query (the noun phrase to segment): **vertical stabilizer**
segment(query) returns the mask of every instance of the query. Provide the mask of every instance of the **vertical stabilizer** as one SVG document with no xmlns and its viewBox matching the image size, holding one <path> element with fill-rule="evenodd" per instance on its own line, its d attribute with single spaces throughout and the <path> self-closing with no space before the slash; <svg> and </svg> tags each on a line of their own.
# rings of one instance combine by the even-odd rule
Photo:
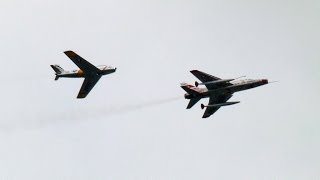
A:
<svg viewBox="0 0 320 180">
<path fill-rule="evenodd" d="M 58 65 L 50 65 L 56 73 L 56 74 L 60 74 L 65 71 L 64 70 L 63 68 L 62 68 Z"/>
<path fill-rule="evenodd" d="M 201 92 L 200 93 L 200 88 L 194 86 L 186 83 L 181 83 L 180 87 L 185 90 L 188 94 L 200 94 Z"/>
<path fill-rule="evenodd" d="M 64 69 L 58 65 L 50 65 L 55 72 L 56 73 L 55 80 L 58 80 L 59 78 L 59 74 L 63 73 L 64 71 Z"/>
</svg>

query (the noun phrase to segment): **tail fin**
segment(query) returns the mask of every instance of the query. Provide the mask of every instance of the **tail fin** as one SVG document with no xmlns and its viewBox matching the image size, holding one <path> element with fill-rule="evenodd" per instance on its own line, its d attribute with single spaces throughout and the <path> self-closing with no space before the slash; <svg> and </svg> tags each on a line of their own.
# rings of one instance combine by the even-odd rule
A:
<svg viewBox="0 0 320 180">
<path fill-rule="evenodd" d="M 55 81 L 56 80 L 60 79 L 59 78 L 59 73 L 60 75 L 63 71 L 64 73 L 64 69 L 60 67 L 61 66 L 54 64 L 56 65 L 50 65 L 56 73 Z"/>
<path fill-rule="evenodd" d="M 187 109 L 189 109 L 193 107 L 201 98 L 202 97 L 196 96 L 197 95 L 201 94 L 200 88 L 198 88 L 192 85 L 185 83 L 181 83 L 181 88 L 185 90 L 189 95 L 195 95 L 191 98 L 190 99 L 189 103 L 187 107 Z"/>
<path fill-rule="evenodd" d="M 192 85 L 185 83 L 181 83 L 181 88 L 185 90 L 188 94 L 200 94 L 200 88 L 198 88 Z"/>
<path fill-rule="evenodd" d="M 60 74 L 65 71 L 64 70 L 63 68 L 62 68 L 58 65 L 50 65 L 56 73 L 57 74 L 55 75 Z"/>
</svg>

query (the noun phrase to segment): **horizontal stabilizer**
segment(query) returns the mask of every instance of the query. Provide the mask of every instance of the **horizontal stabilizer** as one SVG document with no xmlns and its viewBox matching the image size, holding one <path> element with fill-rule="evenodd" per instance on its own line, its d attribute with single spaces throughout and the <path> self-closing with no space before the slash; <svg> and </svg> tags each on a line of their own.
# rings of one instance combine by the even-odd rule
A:
<svg viewBox="0 0 320 180">
<path fill-rule="evenodd" d="M 187 109 L 189 109 L 193 107 L 201 98 L 192 98 L 192 100 L 191 98 L 187 107 Z"/>
</svg>

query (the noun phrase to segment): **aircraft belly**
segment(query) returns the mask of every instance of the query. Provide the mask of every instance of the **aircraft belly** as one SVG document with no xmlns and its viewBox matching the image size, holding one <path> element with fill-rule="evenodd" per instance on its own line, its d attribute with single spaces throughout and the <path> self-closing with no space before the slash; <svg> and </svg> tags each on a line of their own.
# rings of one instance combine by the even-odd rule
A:
<svg viewBox="0 0 320 180">
<path fill-rule="evenodd" d="M 233 92 L 241 91 L 251 89 L 256 87 L 260 85 L 256 84 L 244 84 L 242 85 L 238 85 L 231 88 Z"/>
<path fill-rule="evenodd" d="M 205 96 L 208 97 L 212 96 L 213 95 L 217 95 L 228 94 L 232 93 L 231 90 L 232 89 L 222 88 L 221 89 L 213 90 L 211 90 L 205 93 Z"/>
<path fill-rule="evenodd" d="M 229 87 L 228 87 L 225 89 L 231 93 L 237 92 L 240 91 L 246 90 L 251 88 L 250 85 L 237 85 Z"/>
<path fill-rule="evenodd" d="M 209 91 L 207 92 L 206 92 L 201 95 L 202 97 L 200 98 L 208 98 L 214 93 Z M 218 92 L 217 91 L 217 93 L 218 93 Z"/>
<path fill-rule="evenodd" d="M 59 77 L 72 78 L 76 78 L 83 77 L 83 75 L 82 74 L 74 73 L 70 73 L 68 74 L 60 74 Z"/>
</svg>

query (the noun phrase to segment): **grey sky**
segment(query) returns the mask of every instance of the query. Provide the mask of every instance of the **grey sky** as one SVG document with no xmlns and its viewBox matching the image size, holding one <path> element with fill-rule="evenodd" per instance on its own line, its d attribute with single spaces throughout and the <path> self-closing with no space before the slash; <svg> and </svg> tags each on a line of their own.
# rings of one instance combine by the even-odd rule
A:
<svg viewBox="0 0 320 180">
<path fill-rule="evenodd" d="M 182 0 L 135 1 L 123 0 L 91 1 L 67 0 L 30 0 L 26 1 L 10 0 L 0 0 L 0 13 L 1 106 L 0 131 L 0 179 L 210 179 L 319 179 L 320 157 L 319 105 L 320 79 L 320 45 L 320 1 L 315 0 L 271 1 L 230 0 L 226 1 Z M 236 94 L 231 100 L 241 100 L 239 104 L 221 109 L 209 119 L 201 119 L 202 111 L 199 104 L 190 110 L 186 110 L 187 101 L 182 98 L 184 92 L 178 85 L 183 81 L 193 83 L 196 79 L 188 72 L 193 69 L 198 69 L 223 78 L 232 78 L 245 75 L 249 78 L 266 78 L 280 82 Z M 77 79 L 60 79 L 54 82 L 54 73 L 49 65 L 56 63 L 67 69 L 77 68 L 62 52 L 71 49 L 96 65 L 105 64 L 119 67 L 116 73 L 103 77 L 87 98 L 82 100 L 75 99 L 83 80 Z"/>
</svg>

